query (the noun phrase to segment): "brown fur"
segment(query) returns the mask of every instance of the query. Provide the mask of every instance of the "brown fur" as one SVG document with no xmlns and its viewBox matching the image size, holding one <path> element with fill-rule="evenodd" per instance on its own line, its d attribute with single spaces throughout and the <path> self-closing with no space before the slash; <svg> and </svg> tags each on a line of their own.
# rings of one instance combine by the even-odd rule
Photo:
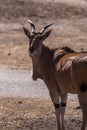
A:
<svg viewBox="0 0 87 130">
<path fill-rule="evenodd" d="M 84 72 L 87 71 L 87 66 L 83 65 L 80 69 L 79 67 L 80 61 L 78 65 L 76 61 L 75 61 L 77 57 L 80 57 L 81 55 L 85 56 L 85 54 L 87 55 L 87 53 L 80 53 L 79 51 L 79 53 L 72 51 L 69 47 L 68 49 L 64 48 L 60 48 L 52 50 L 47 47 L 43 46 L 43 50 L 40 58 L 37 66 L 40 68 L 38 68 L 37 69 L 35 64 L 35 67 L 33 69 L 37 70 L 39 69 L 39 72 L 41 76 L 41 79 L 43 79 L 46 84 L 48 88 L 50 93 L 52 93 L 55 97 L 56 95 L 57 91 L 59 95 L 68 93 L 72 93 L 76 94 L 76 93 L 81 95 L 86 91 L 81 91 L 84 89 L 84 86 L 82 86 L 83 88 L 80 89 L 80 84 L 85 80 L 87 83 L 87 73 Z M 78 78 L 76 78 L 76 74 L 80 77 L 82 77 L 79 80 L 80 83 L 78 83 Z M 39 73 L 37 72 L 35 76 L 37 77 L 35 78 L 40 78 L 37 74 Z M 85 76 L 81 75 L 80 71 L 83 73 L 85 73 Z M 75 66 L 76 63 L 77 66 L 76 71 L 74 70 Z M 52 99 L 54 104 L 56 104 L 55 103 L 54 99 Z M 83 130 L 85 130 L 84 125 L 82 129 Z M 83 106 L 81 102 L 82 109 L 83 111 Z M 87 93 L 86 96 L 85 98 L 87 98 Z M 74 63 L 72 62 L 75 62 L 75 65 Z M 77 71 L 78 69 L 79 73 Z M 87 60 L 86 63 L 87 65 Z M 34 75 L 33 77 L 34 80 Z M 84 105 L 84 100 L 83 103 Z M 84 67 L 84 71 L 83 69 Z M 34 72 L 32 73 L 34 74 Z M 85 90 L 87 90 L 86 88 Z M 85 109 L 87 109 L 86 107 Z M 85 118 L 87 118 L 86 116 Z M 68 63 L 69 62 L 71 63 Z M 81 70 L 82 68 L 82 71 Z M 87 104 L 87 101 L 86 102 Z"/>
<path fill-rule="evenodd" d="M 28 37 L 31 42 L 29 44 L 29 54 L 32 59 L 32 66 L 33 70 L 32 77 L 35 81 L 36 80 L 39 78 L 43 80 L 47 87 L 49 91 L 50 96 L 54 105 L 59 106 L 61 105 L 58 104 L 66 104 L 67 98 L 67 93 L 79 94 L 78 95 L 79 101 L 82 109 L 83 115 L 83 121 L 81 130 L 85 130 L 87 122 L 87 91 L 82 91 L 84 88 L 81 86 L 83 82 L 87 83 L 87 53 L 85 52 L 76 52 L 70 48 L 69 47 L 65 47 L 53 49 L 51 49 L 43 44 L 42 42 L 48 37 L 51 31 L 51 30 L 46 32 L 43 34 L 38 34 L 32 37 L 34 38 L 31 41 L 32 36 L 30 34 L 27 29 L 23 28 L 25 33 Z M 57 121 L 57 130 L 65 130 L 64 121 L 65 106 L 64 108 L 62 105 L 59 109 L 55 108 Z"/>
</svg>

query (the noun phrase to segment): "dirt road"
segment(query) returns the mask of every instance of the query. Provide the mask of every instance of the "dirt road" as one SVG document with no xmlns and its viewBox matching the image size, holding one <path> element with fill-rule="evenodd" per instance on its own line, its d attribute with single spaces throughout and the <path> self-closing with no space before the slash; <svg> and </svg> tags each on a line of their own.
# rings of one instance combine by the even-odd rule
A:
<svg viewBox="0 0 87 130">
<path fill-rule="evenodd" d="M 31 80 L 30 75 L 30 71 L 20 70 L 3 70 L 1 71 L 0 72 L 0 129 L 3 130 L 38 130 L 50 130 L 48 129 L 52 130 L 52 129 L 56 130 L 56 122 L 54 109 L 51 101 L 49 97 L 48 91 L 45 86 L 44 83 L 39 80 L 38 82 L 34 83 L 35 82 Z M 76 129 L 79 130 L 79 128 L 81 124 L 81 110 L 75 108 L 78 106 L 78 102 L 77 98 L 73 95 L 69 95 L 66 111 L 65 119 L 66 125 L 66 127 L 72 130 Z"/>
<path fill-rule="evenodd" d="M 47 90 L 46 86 L 42 80 L 39 80 L 36 82 L 32 80 L 30 74 L 31 76 L 31 72 L 27 70 L 3 70 L 1 71 L 0 69 L 0 97 L 14 97 L 29 98 L 36 98 L 47 99 L 51 98 L 49 96 L 48 88 Z M 69 100 L 72 100 L 77 101 L 77 99 L 76 95 L 70 95 L 69 93 Z"/>
</svg>

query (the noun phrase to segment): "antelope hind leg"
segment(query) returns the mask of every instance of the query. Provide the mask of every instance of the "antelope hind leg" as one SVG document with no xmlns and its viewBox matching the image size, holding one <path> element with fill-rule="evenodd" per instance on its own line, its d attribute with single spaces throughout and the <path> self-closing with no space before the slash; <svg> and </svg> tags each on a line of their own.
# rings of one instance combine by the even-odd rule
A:
<svg viewBox="0 0 87 130">
<path fill-rule="evenodd" d="M 87 91 L 85 92 L 81 92 L 83 93 L 78 94 L 79 102 L 81 106 L 82 110 L 83 119 L 82 126 L 81 130 L 86 130 L 87 122 Z"/>
</svg>

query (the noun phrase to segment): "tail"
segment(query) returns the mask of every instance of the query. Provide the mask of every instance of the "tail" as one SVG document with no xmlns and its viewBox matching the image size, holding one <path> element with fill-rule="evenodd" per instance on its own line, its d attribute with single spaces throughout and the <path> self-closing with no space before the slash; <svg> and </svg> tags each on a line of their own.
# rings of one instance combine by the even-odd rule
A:
<svg viewBox="0 0 87 130">
<path fill-rule="evenodd" d="M 80 87 L 80 91 L 82 92 L 86 92 L 87 90 L 87 83 L 83 82 Z"/>
</svg>

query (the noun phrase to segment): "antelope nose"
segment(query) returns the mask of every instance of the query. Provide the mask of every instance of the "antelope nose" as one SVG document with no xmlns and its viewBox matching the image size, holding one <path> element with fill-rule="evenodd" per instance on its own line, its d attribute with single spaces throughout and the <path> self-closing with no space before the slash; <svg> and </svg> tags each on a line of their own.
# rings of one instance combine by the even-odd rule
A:
<svg viewBox="0 0 87 130">
<path fill-rule="evenodd" d="M 33 53 L 34 52 L 34 48 L 32 47 L 30 47 L 29 50 L 30 53 Z"/>
</svg>

